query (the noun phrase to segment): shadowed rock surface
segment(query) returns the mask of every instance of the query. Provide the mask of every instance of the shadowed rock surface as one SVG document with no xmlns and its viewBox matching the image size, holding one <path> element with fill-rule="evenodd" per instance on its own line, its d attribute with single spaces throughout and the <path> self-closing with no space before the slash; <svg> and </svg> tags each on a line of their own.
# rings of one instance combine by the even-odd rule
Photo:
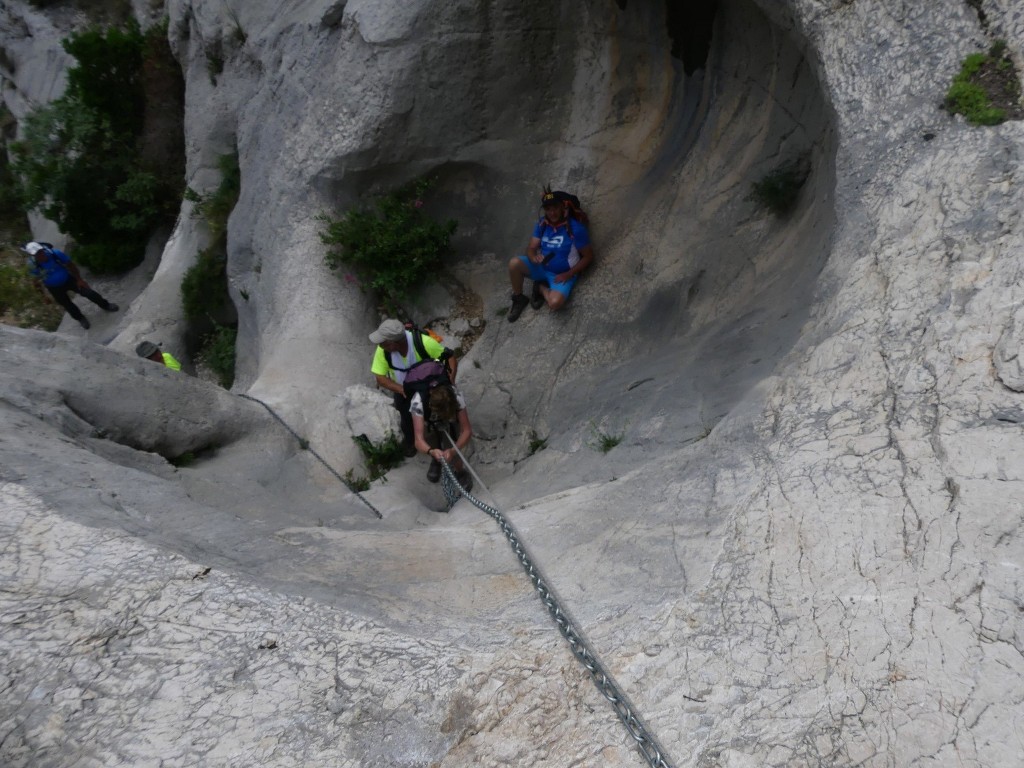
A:
<svg viewBox="0 0 1024 768">
<path fill-rule="evenodd" d="M 1024 26 L 1010 2 L 915 3 L 722 0 L 670 12 L 656 0 L 581 4 L 316 1 L 227 5 L 168 0 L 169 39 L 185 75 L 187 183 L 202 192 L 217 185 L 217 157 L 237 147 L 243 191 L 228 226 L 229 280 L 240 323 L 235 394 L 134 357 L 134 343 L 157 332 L 171 349 L 186 335 L 177 297 L 181 276 L 210 235 L 186 205 L 159 261 L 102 290 L 131 308 L 92 327 L 51 334 L 0 328 L 0 494 L 4 548 L 0 563 L 0 759 L 10 765 L 634 766 L 644 763 L 612 711 L 567 649 L 495 522 L 464 500 L 445 516 L 440 490 L 424 480 L 425 459 L 411 460 L 366 493 L 382 521 L 332 474 L 357 464 L 351 435 L 388 429 L 387 401 L 366 389 L 375 314 L 367 296 L 325 268 L 318 216 L 423 173 L 439 179 L 429 210 L 460 221 L 452 272 L 416 309 L 423 321 L 442 319 L 458 340 L 460 303 L 481 331 L 459 367 L 475 430 L 473 465 L 567 608 L 676 766 L 1014 765 L 1021 750 L 1015 724 L 1022 704 L 1022 384 L 1020 123 L 974 129 L 938 107 L 964 56 L 1002 37 L 1019 62 Z M 597 260 L 563 313 L 533 312 L 507 324 L 505 263 L 525 246 L 540 185 L 550 181 L 581 194 L 592 220 Z M 59 36 L 82 19 L 13 2 L 0 11 L 5 101 L 16 117 L 60 92 Z M 776 218 L 750 196 L 752 184 L 795 162 L 810 171 L 791 212 Z M 594 448 L 602 435 L 622 440 L 606 454 Z M 242 393 L 268 403 L 290 431 Z"/>
</svg>

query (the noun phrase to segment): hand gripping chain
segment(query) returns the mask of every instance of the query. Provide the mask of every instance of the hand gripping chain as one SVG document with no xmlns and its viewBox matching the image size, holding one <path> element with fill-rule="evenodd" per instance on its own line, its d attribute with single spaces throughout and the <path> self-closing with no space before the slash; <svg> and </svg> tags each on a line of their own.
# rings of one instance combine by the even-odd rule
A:
<svg viewBox="0 0 1024 768">
<path fill-rule="evenodd" d="M 462 496 L 495 520 L 505 535 L 551 616 L 576 657 L 588 671 L 601 694 L 611 703 L 620 720 L 636 743 L 637 748 L 652 768 L 672 768 L 660 746 L 635 713 L 630 702 L 588 647 L 573 625 L 572 621 L 560 605 L 519 539 L 513 527 L 497 509 L 481 501 L 463 489 L 456 479 L 448 463 L 441 459 L 443 474 L 442 486 L 450 508 Z M 449 434 L 445 432 L 447 438 L 462 460 L 465 467 L 470 467 Z M 476 478 L 478 485 L 483 484 Z"/>
</svg>

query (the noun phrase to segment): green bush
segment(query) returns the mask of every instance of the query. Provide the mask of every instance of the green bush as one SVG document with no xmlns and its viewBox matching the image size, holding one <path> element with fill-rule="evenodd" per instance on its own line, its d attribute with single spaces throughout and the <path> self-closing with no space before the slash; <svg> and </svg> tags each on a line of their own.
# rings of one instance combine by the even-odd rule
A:
<svg viewBox="0 0 1024 768">
<path fill-rule="evenodd" d="M 208 195 L 201 195 L 190 189 L 186 189 L 186 198 L 196 203 L 196 212 L 203 216 L 214 236 L 219 237 L 226 232 L 228 219 L 237 202 L 240 192 L 240 168 L 236 151 L 219 157 L 217 165 L 221 172 L 221 180 L 216 190 Z"/>
<path fill-rule="evenodd" d="M 373 199 L 370 207 L 350 209 L 341 219 L 322 218 L 328 225 L 321 238 L 330 248 L 325 259 L 332 270 L 347 265 L 355 270 L 363 284 L 376 292 L 381 302 L 392 313 L 427 281 L 436 276 L 449 249 L 451 236 L 458 225 L 453 219 L 442 224 L 434 221 L 422 211 L 423 197 L 430 185 L 428 181 L 420 179 L 390 193 Z"/>
<path fill-rule="evenodd" d="M 205 337 L 198 356 L 199 361 L 215 373 L 221 386 L 228 389 L 233 385 L 234 377 L 236 354 L 235 346 L 237 334 L 237 329 L 228 326 L 216 325 L 214 331 Z"/>
<path fill-rule="evenodd" d="M 387 437 L 379 443 L 373 443 L 364 435 L 353 436 L 353 440 L 360 448 L 369 471 L 369 480 L 375 480 L 383 476 L 391 469 L 401 465 L 404 460 L 404 454 L 402 440 L 396 435 L 390 432 Z"/>
<path fill-rule="evenodd" d="M 183 308 L 187 318 L 192 321 L 199 321 L 213 316 L 229 302 L 226 267 L 227 230 L 227 220 L 237 201 L 240 188 L 240 175 L 237 154 L 231 153 L 219 157 L 218 164 L 221 171 L 221 180 L 216 190 L 207 196 L 199 195 L 191 190 L 186 190 L 186 197 L 196 203 L 196 211 L 205 218 L 216 241 L 199 253 L 195 264 L 186 271 L 181 287 Z"/>
<path fill-rule="evenodd" d="M 96 272 L 118 272 L 136 265 L 143 259 L 149 234 L 159 222 L 170 220 L 179 205 L 181 168 L 148 168 L 142 163 L 140 149 L 146 100 L 142 77 L 143 58 L 156 44 L 159 31 L 143 34 L 136 23 L 130 21 L 122 28 L 91 28 L 63 40 L 64 48 L 77 62 L 69 71 L 66 92 L 55 101 L 34 111 L 24 120 L 22 140 L 11 144 L 12 170 L 19 183 L 19 195 L 25 210 L 37 208 L 76 241 L 75 259 Z"/>
<path fill-rule="evenodd" d="M 199 252 L 196 263 L 186 271 L 181 287 L 182 303 L 185 315 L 190 321 L 198 321 L 216 314 L 218 310 L 224 306 L 228 298 L 226 287 L 226 261 L 220 244 L 215 244 Z"/>
</svg>

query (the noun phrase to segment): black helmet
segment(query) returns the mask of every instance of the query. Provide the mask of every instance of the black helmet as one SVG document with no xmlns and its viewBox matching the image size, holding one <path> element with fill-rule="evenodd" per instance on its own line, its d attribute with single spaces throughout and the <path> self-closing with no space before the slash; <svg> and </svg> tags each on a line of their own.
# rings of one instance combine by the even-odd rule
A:
<svg viewBox="0 0 1024 768">
<path fill-rule="evenodd" d="M 148 358 L 160 349 L 158 345 L 150 341 L 142 341 L 137 346 L 135 351 L 139 357 Z"/>
</svg>

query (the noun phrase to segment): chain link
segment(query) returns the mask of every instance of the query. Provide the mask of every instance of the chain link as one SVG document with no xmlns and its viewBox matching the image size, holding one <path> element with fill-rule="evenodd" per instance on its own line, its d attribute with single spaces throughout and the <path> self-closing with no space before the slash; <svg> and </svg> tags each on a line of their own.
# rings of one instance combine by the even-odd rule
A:
<svg viewBox="0 0 1024 768">
<path fill-rule="evenodd" d="M 664 754 L 663 750 L 638 717 L 628 699 L 591 651 L 573 625 L 572 621 L 561 607 L 511 525 L 498 509 L 487 504 L 462 488 L 447 462 L 441 459 L 443 475 L 442 485 L 449 508 L 462 496 L 497 522 L 545 606 L 574 655 L 587 670 L 601 694 L 610 702 L 617 715 L 636 744 L 638 750 L 652 768 L 672 768 Z M 449 435 L 445 433 L 467 468 L 469 466 Z"/>
</svg>

